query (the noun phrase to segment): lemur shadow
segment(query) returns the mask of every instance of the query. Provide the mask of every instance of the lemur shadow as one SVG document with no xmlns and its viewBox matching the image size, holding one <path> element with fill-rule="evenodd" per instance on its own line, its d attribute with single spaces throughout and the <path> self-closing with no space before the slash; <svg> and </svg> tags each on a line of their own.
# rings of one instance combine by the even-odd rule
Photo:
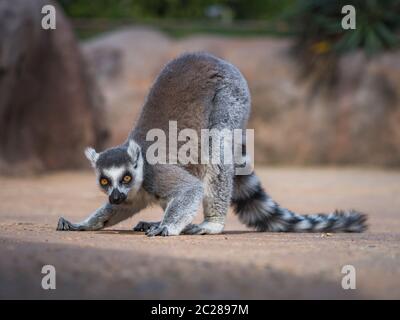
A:
<svg viewBox="0 0 400 320">
<path fill-rule="evenodd" d="M 146 233 L 137 231 L 124 229 L 123 230 L 117 229 L 108 229 L 110 230 L 105 230 L 97 231 L 94 233 L 100 234 L 117 235 L 135 235 L 140 236 L 138 235 L 143 235 Z"/>
<path fill-rule="evenodd" d="M 237 235 L 246 234 L 259 233 L 258 231 L 246 230 L 228 230 L 230 231 L 225 231 L 221 234 L 224 235 Z"/>
<path fill-rule="evenodd" d="M 121 229 L 111 229 L 107 230 L 103 230 L 94 232 L 98 234 L 119 235 L 134 235 L 136 236 L 145 235 L 145 232 L 131 230 Z M 236 235 L 247 234 L 256 233 L 260 233 L 256 231 L 246 230 L 228 230 L 230 231 L 225 231 L 220 234 L 215 234 L 212 236 Z"/>
</svg>

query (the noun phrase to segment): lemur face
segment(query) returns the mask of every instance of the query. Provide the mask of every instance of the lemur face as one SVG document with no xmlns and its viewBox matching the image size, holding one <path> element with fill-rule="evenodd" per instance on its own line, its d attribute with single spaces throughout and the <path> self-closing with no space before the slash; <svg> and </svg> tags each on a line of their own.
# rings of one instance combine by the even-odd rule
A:
<svg viewBox="0 0 400 320">
<path fill-rule="evenodd" d="M 85 153 L 86 157 L 90 160 L 92 165 L 96 172 L 98 184 L 103 192 L 108 195 L 110 204 L 120 204 L 136 194 L 136 192 L 140 189 L 143 178 L 143 160 L 140 147 L 134 140 L 130 140 L 128 146 L 129 147 L 122 147 L 110 148 L 98 154 L 93 148 L 86 148 Z"/>
</svg>

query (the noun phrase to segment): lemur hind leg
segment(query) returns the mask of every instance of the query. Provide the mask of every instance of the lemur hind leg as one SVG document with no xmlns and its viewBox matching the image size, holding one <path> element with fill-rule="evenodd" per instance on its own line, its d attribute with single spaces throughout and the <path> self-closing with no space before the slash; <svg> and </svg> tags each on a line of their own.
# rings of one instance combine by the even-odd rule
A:
<svg viewBox="0 0 400 320">
<path fill-rule="evenodd" d="M 196 234 L 200 235 L 207 234 L 218 234 L 222 232 L 225 224 L 225 220 L 228 209 L 229 208 L 233 184 L 233 170 L 231 165 L 215 165 L 208 170 L 205 179 L 205 187 L 203 201 L 204 220 L 200 225 L 192 224 L 185 228 L 183 232 L 185 234 Z"/>
<path fill-rule="evenodd" d="M 158 225 L 151 226 L 146 233 L 149 236 L 155 236 L 159 235 L 164 236 L 179 235 L 184 228 L 192 221 L 200 206 L 203 195 L 203 187 L 201 181 L 182 168 L 172 165 L 153 166 L 154 174 L 154 179 L 153 184 L 154 192 L 167 203 L 164 216 L 162 222 Z"/>
<path fill-rule="evenodd" d="M 83 221 L 78 223 L 74 223 L 70 222 L 62 217 L 59 219 L 56 231 L 93 231 L 100 230 L 106 227 L 114 225 L 130 217 L 141 209 L 143 207 L 139 206 L 130 204 L 113 205 L 108 203 L 98 209 L 86 219 Z"/>
</svg>

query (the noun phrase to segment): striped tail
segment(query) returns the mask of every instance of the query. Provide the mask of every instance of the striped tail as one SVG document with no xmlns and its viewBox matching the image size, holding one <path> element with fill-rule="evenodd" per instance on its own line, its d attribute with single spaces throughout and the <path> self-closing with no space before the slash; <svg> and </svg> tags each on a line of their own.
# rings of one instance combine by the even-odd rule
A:
<svg viewBox="0 0 400 320">
<path fill-rule="evenodd" d="M 235 175 L 234 190 L 232 200 L 233 207 L 241 222 L 250 227 L 254 228 L 258 231 L 283 232 L 364 232 L 367 228 L 366 222 L 367 216 L 354 210 L 343 211 L 337 210 L 332 213 L 328 214 L 299 215 L 281 207 L 271 198 L 267 194 L 262 187 L 258 178 L 254 173 L 244 176 Z"/>
</svg>

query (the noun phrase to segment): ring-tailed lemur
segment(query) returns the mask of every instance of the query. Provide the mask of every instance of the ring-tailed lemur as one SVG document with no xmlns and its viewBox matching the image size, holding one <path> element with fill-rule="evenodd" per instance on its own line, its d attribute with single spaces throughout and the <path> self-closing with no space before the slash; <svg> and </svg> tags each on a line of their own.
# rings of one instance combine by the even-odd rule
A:
<svg viewBox="0 0 400 320">
<path fill-rule="evenodd" d="M 164 216 L 161 222 L 141 222 L 133 229 L 137 231 L 145 231 L 148 236 L 190 234 L 216 234 L 222 232 L 228 208 L 232 205 L 241 222 L 260 231 L 285 232 L 360 232 L 366 229 L 366 215 L 353 211 L 336 211 L 330 214 L 299 215 L 280 207 L 266 194 L 254 172 L 245 176 L 234 176 L 234 166 L 228 164 L 214 165 L 150 164 L 144 157 L 149 146 L 145 135 L 150 129 L 159 128 L 168 134 L 170 120 L 177 121 L 178 129 L 190 128 L 199 133 L 202 129 L 245 129 L 250 111 L 250 95 L 246 81 L 236 67 L 225 61 L 206 53 L 192 53 L 183 55 L 168 63 L 158 76 L 148 95 L 137 123 L 126 142 L 119 146 L 98 153 L 90 147 L 84 152 L 97 173 L 97 180 L 100 187 L 109 197 L 109 201 L 81 223 L 71 223 L 63 218 L 59 219 L 57 230 L 97 230 L 114 225 L 130 217 L 150 204 L 157 203 L 164 208 Z M 201 204 L 203 204 L 204 222 L 198 225 L 191 223 Z"/>
</svg>

